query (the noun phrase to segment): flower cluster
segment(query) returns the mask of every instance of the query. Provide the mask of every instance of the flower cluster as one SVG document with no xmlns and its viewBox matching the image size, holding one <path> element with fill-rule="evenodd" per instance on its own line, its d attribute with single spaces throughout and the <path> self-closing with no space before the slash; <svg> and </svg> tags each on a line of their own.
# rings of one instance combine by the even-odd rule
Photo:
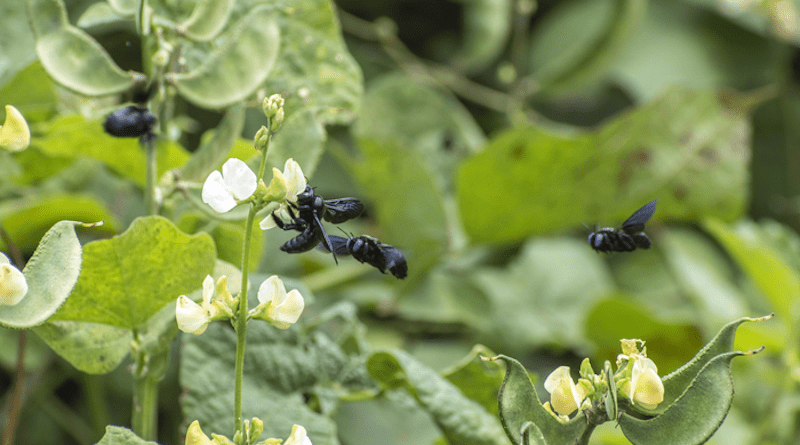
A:
<svg viewBox="0 0 800 445">
<path fill-rule="evenodd" d="M 245 441 L 235 440 L 233 441 L 224 436 L 212 433 L 210 440 L 203 432 L 197 419 L 191 423 L 187 431 L 185 445 L 233 445 L 237 443 L 245 443 L 259 445 L 281 445 L 282 441 L 280 439 L 270 438 L 257 443 L 255 442 L 263 431 L 263 421 L 257 418 L 253 418 L 251 422 L 245 421 L 245 433 L 247 437 Z M 313 445 L 307 434 L 306 429 L 302 426 L 294 424 L 292 428 L 290 435 L 282 445 Z M 238 434 L 234 439 L 239 439 Z"/>
<path fill-rule="evenodd" d="M 595 404 L 604 403 L 604 395 L 610 389 L 605 374 L 595 375 L 587 358 L 582 361 L 579 380 L 576 384 L 570 374 L 570 367 L 560 366 L 545 379 L 544 387 L 551 395 L 550 401 L 544 403 L 544 408 L 562 422 L 569 420 L 568 416 L 576 410 L 585 411 Z M 632 405 L 652 410 L 663 401 L 664 391 L 662 380 L 658 375 L 656 366 L 652 360 L 646 357 L 646 350 L 639 351 L 636 345 L 645 343 L 640 340 L 628 340 L 621 340 L 623 353 L 617 357 L 617 369 L 613 379 L 619 394 L 629 399 Z"/>
<path fill-rule="evenodd" d="M 239 303 L 239 297 L 233 298 L 227 286 L 227 277 L 223 276 L 216 282 L 216 287 L 211 276 L 207 276 L 203 283 L 202 300 L 200 304 L 196 303 L 185 295 L 181 295 L 178 299 L 176 307 L 176 319 L 180 330 L 191 334 L 200 335 L 206 330 L 210 322 L 216 320 L 233 318 Z M 272 276 L 263 282 L 258 293 L 259 305 L 248 312 L 248 318 L 257 318 L 268 322 L 280 329 L 287 329 L 293 324 L 297 322 L 304 308 L 304 300 L 302 296 L 296 289 L 287 293 L 283 283 L 277 276 Z"/>
</svg>

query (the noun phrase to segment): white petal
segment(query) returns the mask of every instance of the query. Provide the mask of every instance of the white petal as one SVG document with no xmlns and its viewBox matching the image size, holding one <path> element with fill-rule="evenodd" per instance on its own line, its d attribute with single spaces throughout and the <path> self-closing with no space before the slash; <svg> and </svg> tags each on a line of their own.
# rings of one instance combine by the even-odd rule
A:
<svg viewBox="0 0 800 445">
<path fill-rule="evenodd" d="M 294 202 L 297 195 L 305 191 L 307 183 L 304 175 L 299 164 L 291 158 L 286 161 L 283 173 L 287 183 L 287 195 L 286 193 L 287 200 Z"/>
<path fill-rule="evenodd" d="M 258 299 L 259 303 L 263 304 L 268 302 L 272 302 L 272 310 L 284 300 L 286 295 L 285 287 L 279 277 L 275 275 L 273 275 L 263 282 L 260 287 L 258 293 Z"/>
<path fill-rule="evenodd" d="M 292 324 L 296 323 L 303 311 L 304 307 L 304 301 L 302 295 L 296 289 L 289 292 L 283 301 L 275 307 L 273 315 L 273 325 L 281 329 L 286 329 Z"/>
<path fill-rule="evenodd" d="M 305 428 L 299 425 L 294 425 L 292 429 L 290 437 L 286 441 L 283 445 L 312 445 L 311 441 L 307 436 L 307 432 Z"/>
<path fill-rule="evenodd" d="M 180 330 L 197 335 L 202 334 L 206 329 L 210 321 L 205 309 L 184 295 L 181 295 L 178 299 L 176 307 L 176 319 Z"/>
<path fill-rule="evenodd" d="M 544 383 L 544 386 L 547 391 L 552 394 L 555 389 L 562 384 L 563 380 L 572 380 L 570 373 L 570 368 L 567 366 L 560 366 L 550 373 L 547 377 Z"/>
<path fill-rule="evenodd" d="M 203 280 L 203 289 L 202 293 L 203 297 L 203 306 L 207 308 L 210 304 L 211 300 L 214 295 L 215 288 L 215 284 L 213 278 L 209 275 Z"/>
<path fill-rule="evenodd" d="M 263 230 L 267 230 L 277 226 L 271 214 L 270 214 L 259 223 L 259 227 Z"/>
<path fill-rule="evenodd" d="M 222 174 L 225 187 L 236 199 L 241 200 L 249 198 L 255 191 L 257 187 L 257 179 L 255 173 L 248 167 L 246 163 L 236 158 L 231 158 L 222 165 Z"/>
<path fill-rule="evenodd" d="M 236 203 L 232 195 L 225 187 L 222 174 L 215 170 L 208 177 L 204 183 L 201 195 L 203 201 L 219 213 L 224 213 L 229 211 L 235 207 Z"/>
<path fill-rule="evenodd" d="M 10 264 L 10 260 L 9 259 L 4 253 L 0 252 L 0 264 Z"/>
<path fill-rule="evenodd" d="M 28 292 L 28 286 L 26 280 L 22 272 L 18 269 L 10 264 L 0 264 L 0 305 L 5 305 L 12 306 L 18 304 Z"/>
</svg>

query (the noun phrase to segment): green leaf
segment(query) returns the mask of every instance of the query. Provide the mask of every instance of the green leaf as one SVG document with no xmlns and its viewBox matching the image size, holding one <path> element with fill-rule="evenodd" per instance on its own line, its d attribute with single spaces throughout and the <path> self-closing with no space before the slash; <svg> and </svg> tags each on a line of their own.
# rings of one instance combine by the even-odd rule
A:
<svg viewBox="0 0 800 445">
<path fill-rule="evenodd" d="M 290 92 L 297 95 L 298 105 L 315 110 L 320 123 L 346 125 L 355 119 L 363 92 L 363 77 L 360 67 L 349 52 L 342 36 L 333 0 L 287 0 L 282 3 L 283 8 L 291 13 L 279 15 L 277 21 L 281 29 L 280 57 L 275 63 L 275 68 L 263 86 L 267 92 Z M 287 100 L 287 107 L 295 100 L 291 95 Z"/>
<path fill-rule="evenodd" d="M 601 258 L 581 241 L 563 238 L 533 239 L 524 246 L 515 260 L 505 269 L 487 269 L 472 273 L 475 282 L 489 298 L 489 303 L 482 313 L 492 321 L 490 335 L 506 348 L 519 353 L 545 345 L 554 345 L 562 347 L 589 347 L 580 322 L 595 300 L 612 289 L 611 279 Z M 565 270 L 581 271 L 579 273 L 564 273 Z"/>
<path fill-rule="evenodd" d="M 244 222 L 209 222 L 198 215 L 192 214 L 184 214 L 176 226 L 190 235 L 202 231 L 209 234 L 214 240 L 218 258 L 229 263 L 241 265 L 244 236 Z M 255 221 L 251 238 L 249 265 L 251 271 L 258 269 L 261 255 L 264 235 L 263 231 L 258 227 L 258 221 Z"/>
<path fill-rule="evenodd" d="M 283 171 L 287 159 L 292 158 L 299 163 L 305 175 L 311 177 L 315 171 L 320 158 L 324 150 L 324 143 L 327 138 L 327 134 L 315 111 L 311 108 L 304 108 L 288 114 L 280 130 L 270 144 L 267 159 L 267 166 Z M 272 176 L 271 170 L 266 169 L 265 174 L 265 182 L 268 183 Z"/>
<path fill-rule="evenodd" d="M 102 233 L 112 233 L 116 225 L 115 219 L 102 204 L 92 197 L 79 195 L 57 195 L 48 197 L 41 197 L 23 198 L 19 200 L 7 202 L 0 206 L 0 215 L 3 227 L 14 242 L 23 252 L 32 252 L 39 243 L 45 233 L 61 220 L 74 220 L 92 222 L 106 221 L 104 225 L 95 229 Z M 0 239 L 0 248 L 5 250 L 9 248 Z"/>
<path fill-rule="evenodd" d="M 482 357 L 491 357 L 495 355 L 491 350 L 481 345 L 476 345 L 469 354 L 461 362 L 442 372 L 443 377 L 456 387 L 468 398 L 477 402 L 491 414 L 498 415 L 497 395 L 504 379 L 504 369 L 498 362 L 482 360 Z"/>
<path fill-rule="evenodd" d="M 51 156 L 72 158 L 86 156 L 102 161 L 118 174 L 131 179 L 141 186 L 145 184 L 145 170 L 146 162 L 145 155 L 135 138 L 118 138 L 110 136 L 103 131 L 100 121 L 87 121 L 80 114 L 58 117 L 45 131 L 43 136 L 32 139 L 32 144 Z M 157 168 L 159 176 L 170 169 L 178 167 L 189 159 L 189 155 L 178 143 L 161 138 L 157 143 Z"/>
<path fill-rule="evenodd" d="M 126 232 L 111 239 L 89 243 L 84 247 L 83 271 L 69 301 L 53 319 L 101 323 L 131 329 L 138 328 L 165 305 L 176 300 L 180 294 L 187 294 L 200 287 L 204 278 L 213 271 L 216 255 L 212 239 L 206 234 L 188 236 L 179 231 L 172 223 L 160 216 L 137 218 Z"/>
<path fill-rule="evenodd" d="M 272 69 L 277 57 L 280 38 L 279 29 L 274 20 L 274 8 L 263 5 L 253 9 L 234 27 L 234 31 L 229 35 L 227 43 L 223 45 L 202 65 L 186 73 L 167 75 L 167 80 L 175 85 L 180 95 L 196 105 L 206 108 L 224 108 L 245 99 L 253 93 L 267 77 Z"/>
<path fill-rule="evenodd" d="M 264 437 L 288 437 L 293 424 L 303 425 L 315 445 L 338 445 L 335 425 L 330 419 L 314 411 L 304 403 L 304 394 L 324 388 L 350 385 L 359 368 L 360 358 L 346 356 L 341 349 L 321 334 L 301 335 L 295 327 L 282 331 L 262 322 L 252 322 L 248 324 L 247 357 L 244 372 L 242 411 L 245 419 L 258 417 L 264 421 Z M 205 432 L 231 435 L 233 430 L 233 379 L 236 344 L 236 333 L 223 323 L 212 323 L 201 336 L 182 334 L 184 345 L 181 357 L 180 382 L 185 391 L 181 403 L 185 418 L 198 419 Z"/>
<path fill-rule="evenodd" d="M 785 262 L 779 254 L 766 244 L 754 233 L 741 230 L 742 234 L 719 220 L 709 218 L 703 221 L 703 226 L 727 251 L 736 262 L 747 274 L 782 319 L 787 320 L 794 320 L 794 312 L 793 308 L 800 297 L 800 275 Z"/>
<path fill-rule="evenodd" d="M 210 138 L 206 139 L 184 164 L 178 168 L 177 175 L 182 180 L 202 182 L 213 171 L 225 162 L 231 149 L 241 134 L 245 124 L 245 107 L 240 104 L 228 109 L 219 125 L 213 130 L 213 134 Z"/>
<path fill-rule="evenodd" d="M 5 103 L 14 105 L 23 115 L 30 125 L 51 119 L 56 111 L 56 95 L 53 83 L 38 61 L 24 68 L 0 90 L 0 95 Z"/>
<path fill-rule="evenodd" d="M 482 407 L 475 402 L 467 398 L 455 387 L 432 370 L 424 366 L 403 351 L 396 350 L 389 352 L 378 352 L 371 355 L 367 363 L 367 369 L 372 377 L 386 387 L 391 389 L 402 388 L 409 392 L 423 408 L 427 410 L 446 438 L 449 443 L 466 445 L 473 444 L 504 444 L 508 443 L 502 438 L 502 430 L 496 419 Z"/>
<path fill-rule="evenodd" d="M 101 440 L 94 445 L 159 445 L 155 442 L 146 440 L 139 437 L 132 431 L 126 428 L 112 425 L 107 425 L 105 433 Z"/>
<path fill-rule="evenodd" d="M 506 131 L 489 143 L 486 150 L 463 164 L 458 175 L 457 187 L 460 214 L 467 233 L 476 242 L 507 243 L 576 226 L 581 222 L 615 225 L 625 220 L 635 209 L 655 198 L 659 198 L 658 209 L 651 223 L 666 217 L 678 219 L 697 219 L 699 214 L 733 220 L 743 212 L 748 189 L 749 125 L 745 115 L 722 104 L 714 93 L 672 89 L 658 99 L 613 121 L 596 131 L 572 136 L 556 135 L 540 128 L 523 128 Z"/>
<path fill-rule="evenodd" d="M 81 268 L 81 246 L 75 233 L 75 226 L 82 223 L 71 221 L 61 221 L 53 226 L 44 236 L 22 272 L 28 285 L 28 292 L 18 305 L 11 306 L 0 306 L 0 324 L 7 327 L 18 328 L 29 328 L 43 323 L 58 310 L 67 299 L 78 278 Z"/>
<path fill-rule="evenodd" d="M 222 31 L 228 20 L 233 4 L 233 0 L 201 0 L 196 3 L 191 15 L 185 21 L 175 26 L 178 33 L 185 35 L 191 39 L 197 41 L 209 41 L 213 39 Z"/>
<path fill-rule="evenodd" d="M 6 86 L 9 81 L 36 60 L 35 49 L 35 39 L 29 24 L 25 3 L 20 1 L 4 3 L 3 13 L 0 17 L 0 53 L 3 59 L 3 63 L 0 67 L 0 88 Z M 10 99 L 3 104 L 13 104 L 23 113 L 30 122 L 30 118 L 25 110 Z M 6 98 L 6 92 L 3 88 L 0 92 L 0 97 Z"/>
<path fill-rule="evenodd" d="M 36 52 L 44 68 L 57 83 L 79 94 L 90 96 L 99 96 L 122 92 L 144 79 L 144 75 L 124 71 L 118 67 L 99 43 L 82 30 L 68 23 L 63 3 L 59 0 L 27 0 L 28 12 L 36 39 Z"/>
<path fill-rule="evenodd" d="M 131 330 L 102 324 L 71 321 L 52 321 L 34 328 L 34 332 L 56 353 L 82 372 L 90 374 L 105 374 L 115 370 L 129 353 L 132 339 Z"/>
<path fill-rule="evenodd" d="M 734 391 L 733 379 L 730 370 L 730 362 L 734 357 L 753 354 L 759 351 L 744 352 L 733 351 L 716 355 L 704 365 L 680 397 L 659 415 L 651 419 L 639 419 L 624 413 L 619 420 L 619 425 L 626 437 L 635 445 L 670 445 L 678 443 L 689 445 L 705 443 L 725 419 L 732 403 Z"/>
<path fill-rule="evenodd" d="M 453 57 L 453 64 L 469 73 L 489 68 L 490 64 L 502 53 L 508 41 L 513 22 L 514 2 L 509 0 L 459 0 L 463 5 L 463 31 L 464 41 L 462 46 Z"/>
<path fill-rule="evenodd" d="M 521 444 L 520 436 L 524 429 L 528 436 L 527 443 L 554 445 L 573 445 L 585 432 L 594 427 L 587 425 L 587 415 L 578 414 L 567 422 L 563 424 L 544 408 L 532 383 L 525 368 L 517 360 L 500 354 L 496 358 L 506 363 L 506 375 L 498 397 L 499 405 L 500 419 L 507 435 L 514 444 Z"/>
<path fill-rule="evenodd" d="M 534 74 L 541 85 L 541 90 L 546 93 L 556 93 L 588 83 L 598 77 L 620 52 L 622 48 L 644 17 L 647 4 L 647 0 L 608 0 L 603 2 L 591 1 L 570 2 L 558 4 L 556 8 L 548 14 L 533 35 L 531 47 L 531 63 Z"/>
</svg>

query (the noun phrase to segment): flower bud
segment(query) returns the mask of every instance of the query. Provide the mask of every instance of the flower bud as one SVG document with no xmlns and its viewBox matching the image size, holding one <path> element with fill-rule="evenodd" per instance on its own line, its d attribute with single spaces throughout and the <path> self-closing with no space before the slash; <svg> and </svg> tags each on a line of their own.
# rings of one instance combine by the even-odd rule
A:
<svg viewBox="0 0 800 445">
<path fill-rule="evenodd" d="M 27 122 L 20 112 L 14 107 L 10 105 L 6 105 L 6 118 L 4 123 L 0 128 L 0 147 L 10 151 L 20 151 L 26 148 L 30 145 L 30 131 Z"/>
<path fill-rule="evenodd" d="M 284 108 L 279 108 L 276 113 L 274 117 L 270 121 L 270 128 L 273 133 L 277 132 L 281 128 L 284 118 Z"/>
<path fill-rule="evenodd" d="M 11 264 L 9 260 L 5 255 L 0 253 L 0 306 L 4 305 L 13 306 L 19 303 L 28 292 L 28 286 L 25 277 L 22 272 Z"/>
<path fill-rule="evenodd" d="M 257 132 L 254 137 L 254 146 L 257 151 L 262 151 L 266 148 L 269 141 L 269 132 L 267 128 L 263 124 Z"/>
</svg>

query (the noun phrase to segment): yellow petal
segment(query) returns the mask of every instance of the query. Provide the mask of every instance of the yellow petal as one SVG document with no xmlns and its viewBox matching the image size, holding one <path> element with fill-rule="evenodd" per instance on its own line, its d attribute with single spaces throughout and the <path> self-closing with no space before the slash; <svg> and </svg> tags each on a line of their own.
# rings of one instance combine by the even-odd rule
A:
<svg viewBox="0 0 800 445">
<path fill-rule="evenodd" d="M 3 126 L 0 129 L 0 147 L 10 151 L 20 151 L 26 148 L 30 145 L 30 131 L 27 122 L 20 112 L 14 107 L 10 105 L 6 105 L 6 119 Z"/>
</svg>

